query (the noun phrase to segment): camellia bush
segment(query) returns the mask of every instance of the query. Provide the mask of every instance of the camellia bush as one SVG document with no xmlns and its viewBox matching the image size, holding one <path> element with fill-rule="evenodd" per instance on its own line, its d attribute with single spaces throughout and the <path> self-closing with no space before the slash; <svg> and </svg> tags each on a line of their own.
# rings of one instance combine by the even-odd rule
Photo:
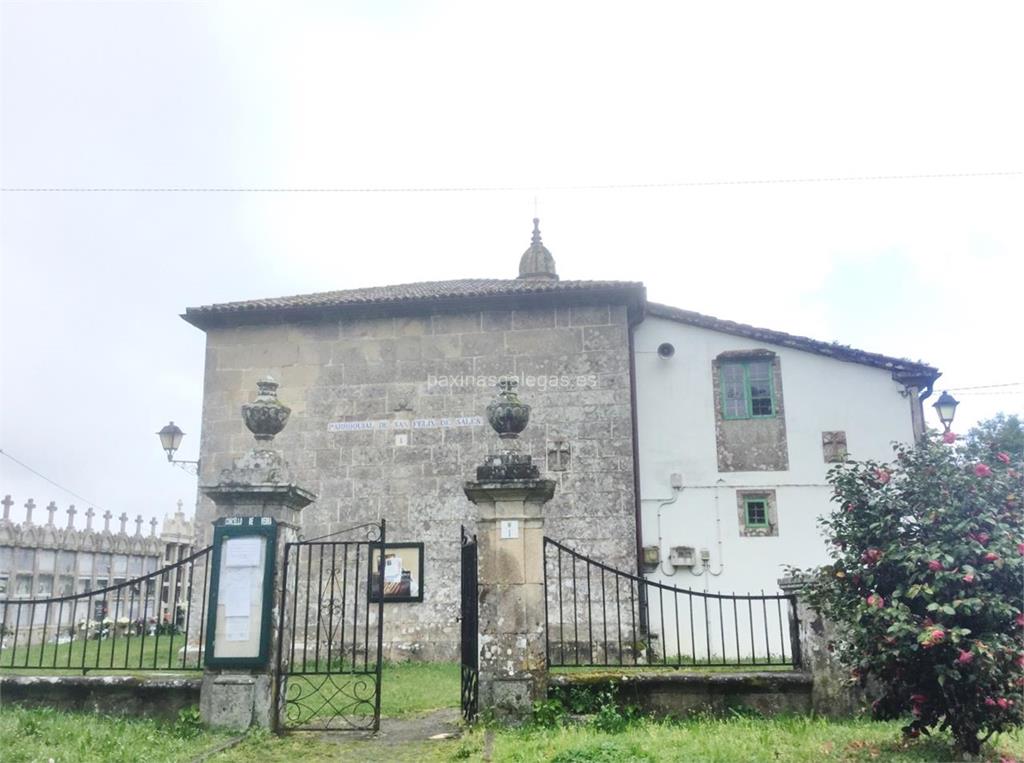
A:
<svg viewBox="0 0 1024 763">
<path fill-rule="evenodd" d="M 937 728 L 951 732 L 959 752 L 976 755 L 990 736 L 1022 724 L 1024 680 L 1024 526 L 1022 510 L 1024 478 L 1007 453 L 992 449 L 981 454 L 958 446 L 953 435 L 931 438 L 916 446 L 896 445 L 894 463 L 846 462 L 829 471 L 836 506 L 832 514 L 820 520 L 831 543 L 833 563 L 817 571 L 808 591 L 811 605 L 836 623 L 841 634 L 837 656 L 851 668 L 853 678 L 882 692 L 872 709 L 878 719 L 907 718 L 904 734 L 912 738 Z"/>
</svg>

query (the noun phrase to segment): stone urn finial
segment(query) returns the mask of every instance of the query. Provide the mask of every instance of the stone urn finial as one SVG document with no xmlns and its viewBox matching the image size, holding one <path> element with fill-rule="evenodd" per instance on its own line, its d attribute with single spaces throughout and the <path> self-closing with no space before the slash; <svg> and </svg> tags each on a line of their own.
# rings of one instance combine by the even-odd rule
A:
<svg viewBox="0 0 1024 763">
<path fill-rule="evenodd" d="M 525 429 L 529 421 L 530 405 L 521 402 L 516 392 L 518 381 L 513 378 L 499 380 L 498 385 L 500 391 L 498 397 L 487 406 L 487 419 L 502 440 L 516 440 L 521 432 Z"/>
<path fill-rule="evenodd" d="M 245 424 L 253 434 L 258 443 L 269 443 L 286 425 L 291 409 L 283 404 L 277 397 L 278 383 L 272 378 L 268 376 L 258 381 L 257 385 L 259 394 L 253 402 L 242 406 L 242 414 Z"/>
</svg>

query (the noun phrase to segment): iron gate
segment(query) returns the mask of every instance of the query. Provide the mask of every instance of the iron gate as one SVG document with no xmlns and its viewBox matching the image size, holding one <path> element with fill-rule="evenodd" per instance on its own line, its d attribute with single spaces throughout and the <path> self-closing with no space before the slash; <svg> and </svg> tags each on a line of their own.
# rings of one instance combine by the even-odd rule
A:
<svg viewBox="0 0 1024 763">
<path fill-rule="evenodd" d="M 385 560 L 385 520 L 377 524 L 362 525 L 310 540 L 285 544 L 277 651 L 279 679 L 275 701 L 279 730 L 313 729 L 318 730 L 379 730 L 383 626 L 383 591 Z M 337 537 L 346 534 L 359 539 L 341 540 Z"/>
<path fill-rule="evenodd" d="M 479 657 L 478 632 L 478 551 L 476 535 L 470 537 L 463 526 L 461 532 L 461 699 L 462 715 L 466 722 L 472 722 L 477 715 L 478 705 L 478 679 Z"/>
<path fill-rule="evenodd" d="M 653 666 L 753 667 L 763 665 L 798 667 L 801 663 L 795 596 L 784 594 L 728 594 L 679 588 L 615 569 L 545 536 L 543 545 L 547 665 L 553 667 L 615 666 L 640 668 Z"/>
</svg>

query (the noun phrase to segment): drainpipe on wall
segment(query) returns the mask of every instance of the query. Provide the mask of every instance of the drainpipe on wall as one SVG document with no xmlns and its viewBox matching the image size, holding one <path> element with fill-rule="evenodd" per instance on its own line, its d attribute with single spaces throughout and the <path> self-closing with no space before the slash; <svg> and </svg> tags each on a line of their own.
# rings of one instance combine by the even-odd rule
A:
<svg viewBox="0 0 1024 763">
<path fill-rule="evenodd" d="M 642 508 L 640 488 L 640 476 L 637 404 L 636 379 L 635 333 L 636 325 L 643 319 L 642 308 L 639 317 L 634 316 L 631 310 L 627 312 L 629 322 L 628 341 L 630 372 L 630 400 L 633 467 L 633 473 L 635 512 L 636 560 L 638 576 L 643 580 L 644 574 L 642 562 L 643 557 L 642 524 Z M 640 629 L 645 634 L 648 630 L 647 615 L 646 586 L 640 586 L 639 591 L 639 599 Z"/>
<path fill-rule="evenodd" d="M 672 487 L 674 492 L 672 498 L 659 502 L 657 514 L 658 541 L 659 555 L 660 557 L 659 564 L 662 574 L 671 576 L 675 574 L 675 567 L 668 565 L 668 569 L 666 569 L 667 553 L 667 548 L 663 540 L 662 521 L 662 511 L 664 507 L 674 504 L 679 498 L 683 489 L 680 478 L 679 484 L 673 484 Z M 676 483 L 675 477 L 678 475 L 673 474 L 673 483 Z"/>
</svg>

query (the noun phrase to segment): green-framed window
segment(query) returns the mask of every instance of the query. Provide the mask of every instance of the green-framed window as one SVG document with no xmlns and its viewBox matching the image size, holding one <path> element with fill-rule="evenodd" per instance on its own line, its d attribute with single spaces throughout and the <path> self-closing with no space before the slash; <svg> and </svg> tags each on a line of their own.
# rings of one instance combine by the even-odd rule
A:
<svg viewBox="0 0 1024 763">
<path fill-rule="evenodd" d="M 723 418 L 730 419 L 762 418 L 775 417 L 777 409 L 774 390 L 773 375 L 773 364 L 771 360 L 724 361 L 720 367 Z"/>
<path fill-rule="evenodd" d="M 761 497 L 749 497 L 744 499 L 744 507 L 745 523 L 748 528 L 767 528 L 770 526 L 769 521 L 769 514 L 768 499 Z"/>
</svg>

